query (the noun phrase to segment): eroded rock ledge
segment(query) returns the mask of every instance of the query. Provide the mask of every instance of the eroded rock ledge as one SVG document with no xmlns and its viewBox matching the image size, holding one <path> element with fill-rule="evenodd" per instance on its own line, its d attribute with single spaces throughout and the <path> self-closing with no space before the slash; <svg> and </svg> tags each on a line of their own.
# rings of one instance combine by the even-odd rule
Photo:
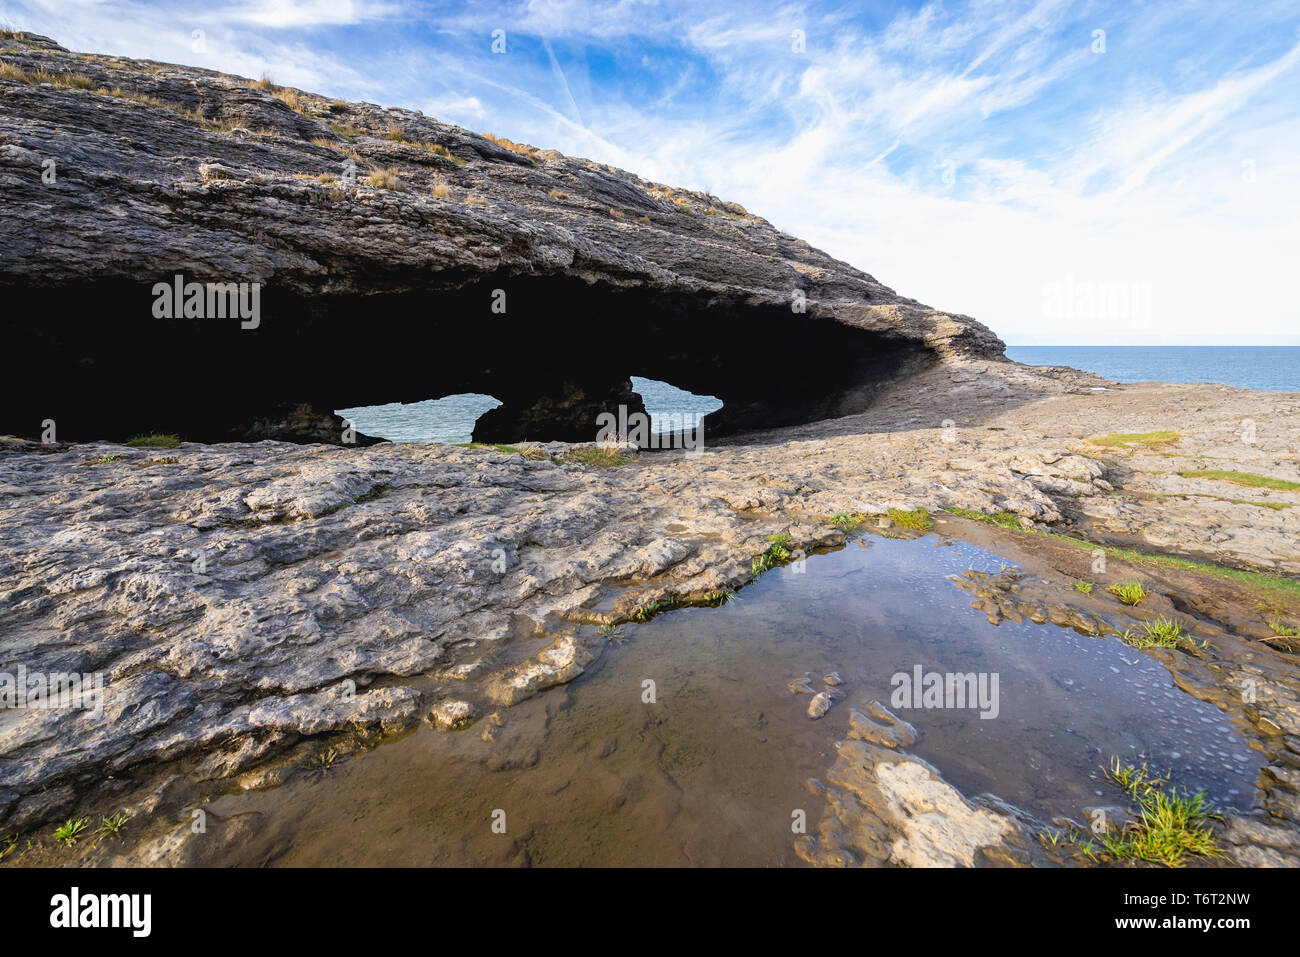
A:
<svg viewBox="0 0 1300 957">
<path fill-rule="evenodd" d="M 1001 358 L 1004 346 L 983 324 L 916 303 L 718 197 L 669 188 L 602 164 L 497 140 L 405 110 L 337 101 L 195 68 L 70 52 L 43 37 L 23 34 L 0 39 L 0 190 L 0 289 L 9 354 L 23 357 L 4 379 L 0 431 L 35 437 L 47 418 L 70 440 L 121 439 L 143 432 L 173 432 L 195 441 L 275 439 L 338 442 L 342 431 L 332 409 L 486 391 L 505 403 L 479 423 L 476 439 L 593 441 L 597 413 L 621 405 L 642 410 L 628 376 L 643 375 L 721 398 L 726 406 L 706 420 L 710 434 L 800 423 L 864 410 L 885 381 L 955 357 Z M 179 276 L 189 283 L 260 283 L 257 327 L 244 329 L 239 318 L 156 318 L 153 286 Z"/>
<path fill-rule="evenodd" d="M 845 512 L 882 517 L 889 508 L 955 508 L 1014 514 L 1031 527 L 1160 550 L 1293 575 L 1300 571 L 1294 507 L 1262 507 L 1177 470 L 1230 465 L 1300 481 L 1291 435 L 1300 422 L 1298 397 L 1205 386 L 1146 386 L 1078 393 L 1077 379 L 1001 363 L 931 368 L 914 384 L 898 384 L 871 413 L 706 448 L 699 458 L 655 452 L 613 469 L 566 464 L 562 446 L 533 461 L 514 453 L 430 445 L 343 449 L 268 443 L 145 449 L 0 443 L 0 619 L 5 640 L 0 670 L 103 672 L 107 694 L 104 721 L 66 710 L 12 712 L 0 729 L 0 826 L 17 832 L 70 813 L 92 792 L 107 803 L 140 770 L 165 761 L 185 761 L 184 779 L 200 786 L 249 772 L 297 743 L 339 731 L 383 731 L 433 717 L 440 724 L 481 719 L 580 673 L 603 644 L 597 623 L 633 620 L 633 609 L 690 600 L 743 584 L 775 533 L 807 551 L 844 540 L 828 517 Z M 1300 601 L 1259 611 L 1252 602 L 1179 590 L 1171 578 L 1169 614 L 1230 622 L 1231 640 L 1251 649 L 1280 689 L 1294 670 L 1293 659 L 1267 644 L 1269 616 L 1297 620 Z M 1113 429 L 1161 428 L 1175 423 L 1183 431 L 1172 452 L 1116 451 L 1086 440 Z M 1269 708 L 1278 755 L 1300 754 L 1296 709 Z M 1246 416 L 1260 424 L 1256 443 L 1243 445 L 1229 428 Z M 1251 494 L 1274 505 L 1300 506 L 1300 494 Z M 1068 576 L 1091 576 L 1086 547 Z M 1112 574 L 1152 576 L 1142 568 Z"/>
</svg>

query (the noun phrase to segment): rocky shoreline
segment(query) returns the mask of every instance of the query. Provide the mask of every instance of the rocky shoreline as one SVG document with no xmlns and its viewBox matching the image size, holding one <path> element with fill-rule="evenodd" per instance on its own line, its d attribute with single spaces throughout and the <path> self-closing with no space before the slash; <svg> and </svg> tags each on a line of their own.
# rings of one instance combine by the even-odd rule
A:
<svg viewBox="0 0 1300 957">
<path fill-rule="evenodd" d="M 496 746 L 539 694 L 585 674 L 609 640 L 678 607 L 721 605 L 768 569 L 870 535 L 965 538 L 1019 563 L 1014 573 L 957 577 L 989 620 L 1048 622 L 1116 641 L 1153 611 L 1189 622 L 1199 642 L 1134 650 L 1161 660 L 1179 687 L 1225 714 L 1266 761 L 1253 808 L 1216 823 L 1228 864 L 1293 866 L 1300 858 L 1300 637 L 1300 396 L 1207 385 L 1117 384 L 1073 369 L 1017 366 L 984 324 L 913 301 L 730 202 L 422 116 L 194 68 L 69 51 L 46 37 L 0 30 L 0 279 L 12 365 L 1 394 L 0 487 L 0 695 L 33 677 L 86 676 L 77 703 L 0 709 L 0 861 L 11 865 L 212 863 L 191 839 L 191 817 L 218 796 L 276 788 L 304 768 L 396 740 L 424 723 Z M 911 753 L 917 731 L 878 702 L 859 701 L 826 779 L 810 782 L 826 811 L 794 848 L 810 864 L 1090 864 L 1096 859 L 1057 847 L 1048 836 L 1084 824 L 1035 821 L 992 796 L 966 797 Z M 645 412 L 633 373 L 722 398 L 725 407 L 705 418 L 701 453 L 594 449 L 597 416 Z M 504 403 L 477 422 L 474 438 L 501 446 L 395 445 L 352 435 L 333 410 L 481 391 Z M 59 820 L 130 815 L 127 840 L 70 844 L 50 838 Z M 1120 603 L 1105 587 L 1129 579 L 1147 583 L 1142 612 Z M 824 717 L 844 693 L 831 683 L 814 695 L 808 717 Z M 180 443 L 121 444 L 144 433 L 177 433 Z"/>
<path fill-rule="evenodd" d="M 273 784 L 292 758 L 342 735 L 363 744 L 428 719 L 441 727 L 495 734 L 517 702 L 576 677 L 600 652 L 602 623 L 627 627 L 683 604 L 706 604 L 748 582 L 774 536 L 804 554 L 845 542 L 846 515 L 876 532 L 907 534 L 888 515 L 927 508 L 942 535 L 965 537 L 1022 560 L 1028 578 L 966 582 L 985 614 L 1044 620 L 1112 635 L 1137 617 L 1106 594 L 1084 595 L 1070 588 L 1072 578 L 1146 580 L 1154 608 L 1189 619 L 1212 650 L 1143 652 L 1166 657 L 1179 686 L 1241 719 L 1271 763 L 1258 814 L 1226 824 L 1237 863 L 1295 864 L 1300 774 L 1300 690 L 1293 654 L 1270 627 L 1300 617 L 1297 494 L 1178 475 L 1217 468 L 1299 481 L 1300 396 L 1205 385 L 1119 385 L 1064 371 L 979 362 L 938 368 L 888 394 L 867 414 L 735 439 L 692 458 L 673 451 L 629 456 L 626 464 L 603 467 L 573 460 L 574 447 L 552 444 L 533 453 L 439 446 L 387 445 L 350 449 L 265 443 L 149 450 L 102 443 L 54 447 L 8 439 L 0 449 L 0 606 L 4 607 L 6 665 L 24 663 L 29 671 L 104 673 L 104 720 L 73 712 L 29 710 L 7 718 L 0 732 L 0 832 L 28 834 L 94 805 L 123 804 L 138 815 L 190 806 L 206 791 Z M 1112 433 L 1176 433 L 1155 443 L 1098 444 Z M 1188 559 L 1184 567 L 1153 564 L 1126 550 Z M 167 840 L 126 860 L 167 860 Z M 1105 546 L 1112 562 L 1096 575 L 1092 549 Z M 1239 690 L 1244 676 L 1258 689 L 1248 705 Z"/>
</svg>

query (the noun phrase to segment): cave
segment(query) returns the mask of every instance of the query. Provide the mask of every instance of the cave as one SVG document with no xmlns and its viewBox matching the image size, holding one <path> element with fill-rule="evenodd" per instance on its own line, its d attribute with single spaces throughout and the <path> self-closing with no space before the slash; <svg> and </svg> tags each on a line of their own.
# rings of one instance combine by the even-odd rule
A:
<svg viewBox="0 0 1300 957">
<path fill-rule="evenodd" d="M 689 291 L 590 283 L 571 275 L 534 276 L 491 274 L 473 279 L 438 274 L 436 288 L 387 291 L 340 294 L 270 283 L 261 288 L 256 322 L 238 317 L 170 318 L 156 316 L 154 286 L 173 277 L 165 270 L 144 282 L 102 281 L 35 289 L 7 286 L 6 331 L 10 345 L 0 432 L 35 438 L 52 419 L 57 441 L 123 440 L 146 433 L 173 433 L 190 442 L 253 441 L 346 442 L 342 420 L 333 410 L 484 392 L 502 403 L 476 420 L 472 439 L 483 442 L 595 441 L 601 411 L 646 412 L 630 378 L 634 373 L 724 401 L 703 423 L 709 437 L 815 421 L 865 410 L 882 385 L 933 360 L 931 352 L 915 339 L 865 329 L 772 304 Z M 359 445 L 380 440 L 357 432 Z"/>
</svg>

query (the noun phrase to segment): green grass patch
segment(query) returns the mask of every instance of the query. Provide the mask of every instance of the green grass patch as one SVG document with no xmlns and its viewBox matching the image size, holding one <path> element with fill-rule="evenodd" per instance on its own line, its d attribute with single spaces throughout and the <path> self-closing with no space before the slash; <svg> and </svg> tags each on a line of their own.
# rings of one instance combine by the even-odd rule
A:
<svg viewBox="0 0 1300 957">
<path fill-rule="evenodd" d="M 867 516 L 862 513 L 840 513 L 829 517 L 826 521 L 839 527 L 847 533 L 855 530 L 867 520 Z"/>
<path fill-rule="evenodd" d="M 1211 574 L 1264 590 L 1284 594 L 1290 597 L 1300 598 L 1300 581 L 1278 575 L 1229 567 L 1182 557 L 1141 552 L 1132 549 L 1094 543 L 1058 533 L 1030 530 L 1035 534 L 1041 534 L 1075 547 L 1090 551 L 1101 549 L 1108 557 L 1133 563 L 1174 570 L 1182 570 Z"/>
<path fill-rule="evenodd" d="M 662 599 L 652 600 L 633 610 L 630 618 L 637 623 L 645 623 L 658 614 L 678 607 L 679 599 L 672 594 Z"/>
<path fill-rule="evenodd" d="M 953 506 L 946 506 L 944 511 L 957 516 L 979 522 L 1017 530 L 1023 529 L 1020 516 L 1013 512 L 1004 510 L 993 514 L 987 514 L 971 509 L 961 508 Z"/>
<path fill-rule="evenodd" d="M 178 436 L 174 434 L 150 434 L 136 436 L 124 443 L 130 447 L 161 448 L 175 448 L 181 443 Z"/>
<path fill-rule="evenodd" d="M 629 464 L 630 460 L 621 454 L 615 449 L 605 449 L 598 447 L 584 447 L 570 450 L 561 458 L 561 462 L 579 464 L 586 466 L 598 468 L 622 466 Z"/>
<path fill-rule="evenodd" d="M 539 447 L 530 446 L 522 448 L 505 444 L 469 442 L 459 444 L 459 447 L 478 449 L 488 449 L 510 454 L 517 454 L 526 460 L 533 461 L 539 461 L 547 459 L 545 451 Z"/>
<path fill-rule="evenodd" d="M 1284 623 L 1277 618 L 1267 620 L 1268 625 L 1274 634 L 1259 640 L 1270 643 L 1289 653 L 1294 653 L 1300 643 L 1295 639 L 1300 639 L 1300 630 Z"/>
<path fill-rule="evenodd" d="M 1078 580 L 1074 582 L 1073 587 L 1078 591 L 1086 595 L 1090 595 L 1094 587 L 1094 582 L 1082 580 Z"/>
<path fill-rule="evenodd" d="M 130 818 L 126 813 L 120 811 L 111 816 L 102 819 L 102 824 L 95 830 L 98 837 L 105 838 L 120 838 L 121 834 Z"/>
<path fill-rule="evenodd" d="M 1041 529 L 1020 527 L 1016 530 L 1026 534 L 1040 535 L 1088 552 L 1100 550 L 1109 558 L 1150 567 L 1214 575 L 1277 596 L 1300 600 L 1300 580 L 1276 574 L 1230 567 L 1179 556 L 1142 552 L 1129 548 L 1092 542 L 1058 532 Z M 963 514 L 959 510 L 953 514 Z"/>
<path fill-rule="evenodd" d="M 899 526 L 913 531 L 922 532 L 929 531 L 933 525 L 931 517 L 927 509 L 922 507 L 911 511 L 899 509 L 888 509 L 886 515 L 891 522 Z"/>
<path fill-rule="evenodd" d="M 1142 623 L 1144 634 L 1138 635 L 1128 629 L 1120 635 L 1122 641 L 1132 647 L 1142 650 L 1153 647 L 1176 648 L 1184 641 L 1191 639 L 1184 635 L 1182 623 L 1170 618 L 1159 617 Z"/>
<path fill-rule="evenodd" d="M 1119 860 L 1137 860 L 1179 868 L 1190 858 L 1216 858 L 1223 854 L 1216 841 L 1210 822 L 1220 817 L 1203 792 L 1180 791 L 1168 785 L 1168 776 L 1152 777 L 1144 765 L 1140 768 L 1122 764 L 1116 757 L 1107 773 L 1110 778 L 1138 803 L 1139 819 L 1116 834 L 1107 834 L 1102 842 L 1106 850 Z"/>
<path fill-rule="evenodd" d="M 1180 433 L 1172 431 L 1156 431 L 1145 433 L 1113 433 L 1089 439 L 1088 443 L 1115 448 L 1122 448 L 1143 447 L 1154 450 L 1176 442 L 1180 439 Z"/>
<path fill-rule="evenodd" d="M 1134 606 L 1140 603 L 1148 594 L 1141 582 L 1135 581 L 1115 583 L 1108 587 L 1107 591 L 1114 595 L 1124 604 Z"/>
<path fill-rule="evenodd" d="M 70 819 L 56 829 L 53 836 L 66 847 L 71 847 L 87 828 L 89 822 L 87 818 Z"/>
<path fill-rule="evenodd" d="M 1189 478 L 1200 478 L 1228 482 L 1244 487 L 1269 489 L 1279 491 L 1300 491 L 1300 482 L 1279 479 L 1255 474 L 1224 470 L 1194 470 L 1177 472 L 1179 476 Z"/>
<path fill-rule="evenodd" d="M 615 624 L 602 624 L 599 628 L 599 632 L 601 636 L 611 643 L 621 642 L 625 637 L 620 628 Z"/>
<path fill-rule="evenodd" d="M 768 537 L 772 544 L 765 552 L 751 560 L 751 578 L 757 578 L 771 569 L 784 564 L 789 561 L 791 554 L 787 546 L 790 541 L 790 536 L 785 533 L 779 533 Z"/>
</svg>

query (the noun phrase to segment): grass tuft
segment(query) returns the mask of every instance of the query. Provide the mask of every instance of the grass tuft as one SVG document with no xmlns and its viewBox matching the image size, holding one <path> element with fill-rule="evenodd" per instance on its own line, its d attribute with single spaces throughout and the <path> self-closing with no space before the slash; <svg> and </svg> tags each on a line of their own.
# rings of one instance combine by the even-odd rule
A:
<svg viewBox="0 0 1300 957">
<path fill-rule="evenodd" d="M 70 819 L 56 829 L 53 836 L 66 847 L 71 847 L 87 828 L 89 822 L 87 818 Z"/>
<path fill-rule="evenodd" d="M 577 464 L 589 467 L 602 468 L 628 465 L 630 460 L 621 454 L 615 449 L 606 449 L 598 446 L 573 449 L 562 455 L 561 462 Z"/>
<path fill-rule="evenodd" d="M 518 143 L 503 137 L 498 137 L 491 133 L 483 133 L 484 137 L 497 145 L 518 153 L 531 159 L 536 157 L 540 151 L 537 148 L 529 145 Z"/>
<path fill-rule="evenodd" d="M 1115 448 L 1130 448 L 1138 446 L 1153 450 L 1175 443 L 1180 439 L 1180 433 L 1173 431 L 1156 431 L 1145 433 L 1112 433 L 1087 440 L 1092 444 Z"/>
<path fill-rule="evenodd" d="M 1159 617 L 1142 623 L 1144 634 L 1138 635 L 1127 629 L 1119 636 L 1126 645 L 1142 650 L 1153 647 L 1168 648 L 1177 648 L 1183 641 L 1190 641 L 1190 637 L 1183 635 L 1183 624 L 1171 618 Z"/>
<path fill-rule="evenodd" d="M 867 521 L 867 516 L 862 513 L 840 513 L 830 516 L 827 520 L 828 523 L 836 525 L 846 532 L 852 532 Z"/>
<path fill-rule="evenodd" d="M 932 527 L 933 523 L 928 510 L 922 507 L 911 511 L 899 509 L 888 509 L 886 514 L 890 521 L 904 528 L 919 532 L 929 531 Z"/>
<path fill-rule="evenodd" d="M 109 817 L 103 818 L 101 824 L 96 831 L 97 836 L 104 838 L 119 838 L 130 818 L 126 813 L 120 811 Z"/>
<path fill-rule="evenodd" d="M 664 599 L 652 600 L 637 608 L 631 614 L 632 620 L 638 623 L 645 623 L 659 613 L 670 610 L 677 607 L 679 603 L 678 598 L 673 595 L 668 595 Z"/>
<path fill-rule="evenodd" d="M 1136 860 L 1176 867 L 1182 866 L 1188 858 L 1213 858 L 1222 856 L 1223 852 L 1217 845 L 1210 822 L 1220 817 L 1202 791 L 1191 793 L 1168 786 L 1169 776 L 1152 777 L 1144 764 L 1141 768 L 1123 764 L 1115 757 L 1106 775 L 1138 803 L 1140 818 L 1116 834 L 1107 834 L 1103 839 L 1103 846 L 1118 860 Z"/>
<path fill-rule="evenodd" d="M 787 547 L 790 541 L 790 536 L 785 533 L 779 533 L 768 537 L 772 543 L 764 553 L 751 560 L 751 577 L 756 578 L 773 568 L 786 563 L 791 557 L 791 552 Z"/>
<path fill-rule="evenodd" d="M 1289 653 L 1294 653 L 1299 643 L 1293 639 L 1300 638 L 1300 629 L 1290 626 L 1277 619 L 1270 619 L 1267 624 L 1274 634 L 1259 640 L 1276 646 Z"/>
<path fill-rule="evenodd" d="M 422 140 L 412 139 L 397 127 L 390 127 L 384 137 L 389 140 L 420 149 L 448 160 L 459 166 L 467 165 L 467 161 L 453 154 L 448 147 L 435 142 Z"/>
<path fill-rule="evenodd" d="M 1300 491 L 1300 483 L 1256 474 L 1222 470 L 1195 470 L 1177 472 L 1180 477 L 1201 478 L 1232 483 L 1243 487 L 1268 489 L 1280 491 Z M 1253 504 L 1269 504 L 1267 503 L 1249 503 Z"/>
<path fill-rule="evenodd" d="M 471 442 L 461 444 L 460 447 L 485 450 L 492 450 L 507 453 L 517 454 L 528 461 L 539 461 L 547 459 L 547 455 L 544 450 L 537 446 L 519 447 L 504 444 Z"/>
<path fill-rule="evenodd" d="M 161 448 L 176 448 L 180 443 L 180 438 L 174 434 L 153 434 L 136 436 L 127 441 L 126 445 L 132 447 Z"/>
<path fill-rule="evenodd" d="M 1083 580 L 1078 580 L 1074 582 L 1074 589 L 1086 595 L 1090 595 L 1094 587 L 1094 582 Z"/>
<path fill-rule="evenodd" d="M 951 506 L 947 506 L 944 511 L 958 516 L 987 524 L 991 524 L 1006 528 L 1019 530 L 1024 527 L 1018 514 L 1010 511 L 1001 511 L 991 514 L 986 514 L 975 510 Z"/>
<path fill-rule="evenodd" d="M 1140 603 L 1149 594 L 1139 581 L 1130 581 L 1113 584 L 1106 590 L 1113 594 L 1124 604 L 1134 606 Z"/>
<path fill-rule="evenodd" d="M 397 172 L 391 169 L 379 169 L 369 175 L 366 180 L 366 184 L 372 188 L 399 191 L 405 190 L 403 186 Z"/>
</svg>

